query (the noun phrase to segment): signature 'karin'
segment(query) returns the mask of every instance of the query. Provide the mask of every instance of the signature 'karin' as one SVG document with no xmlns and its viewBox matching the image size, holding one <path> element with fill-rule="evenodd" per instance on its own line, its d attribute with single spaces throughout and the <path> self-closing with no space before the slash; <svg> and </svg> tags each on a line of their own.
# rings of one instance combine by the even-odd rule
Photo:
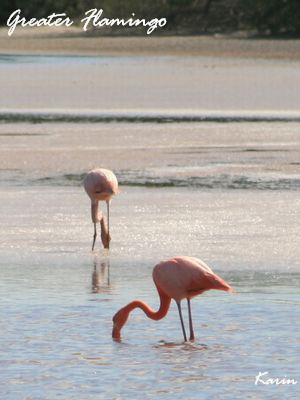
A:
<svg viewBox="0 0 300 400">
<path fill-rule="evenodd" d="M 288 385 L 292 384 L 293 385 L 297 384 L 297 381 L 294 379 L 288 379 L 285 374 L 284 377 L 285 378 L 269 378 L 267 379 L 266 375 L 268 375 L 268 371 L 264 371 L 266 372 L 259 372 L 257 376 L 255 378 L 255 385 L 261 384 L 268 385 Z"/>
</svg>

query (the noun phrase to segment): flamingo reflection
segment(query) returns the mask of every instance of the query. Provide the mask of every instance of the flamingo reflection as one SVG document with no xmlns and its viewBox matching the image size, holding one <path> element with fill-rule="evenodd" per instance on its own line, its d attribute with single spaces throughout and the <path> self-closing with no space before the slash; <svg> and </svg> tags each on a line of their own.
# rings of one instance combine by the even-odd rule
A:
<svg viewBox="0 0 300 400">
<path fill-rule="evenodd" d="M 91 287 L 92 293 L 98 293 L 107 291 L 110 287 L 110 262 L 109 258 L 100 260 L 97 256 L 94 260 L 93 270 L 91 280 Z"/>
</svg>

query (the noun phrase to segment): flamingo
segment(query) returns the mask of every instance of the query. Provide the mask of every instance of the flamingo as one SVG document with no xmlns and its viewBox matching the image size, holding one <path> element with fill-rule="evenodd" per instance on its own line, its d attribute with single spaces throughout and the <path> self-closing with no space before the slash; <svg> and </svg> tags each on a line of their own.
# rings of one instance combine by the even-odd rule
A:
<svg viewBox="0 0 300 400">
<path fill-rule="evenodd" d="M 181 300 L 187 299 L 189 321 L 190 341 L 194 340 L 194 335 L 190 299 L 210 289 L 214 289 L 232 292 L 233 290 L 224 280 L 217 275 L 202 261 L 194 257 L 182 256 L 184 257 L 175 257 L 166 261 L 161 262 L 154 267 L 152 276 L 160 298 L 160 307 L 156 312 L 146 304 L 139 300 L 135 300 L 119 310 L 113 317 L 113 324 L 112 337 L 117 340 L 121 340 L 121 329 L 125 324 L 131 311 L 137 308 L 142 309 L 147 316 L 154 320 L 159 320 L 165 317 L 170 307 L 171 300 L 174 299 L 177 305 L 183 334 L 185 343 L 187 339 L 186 331 L 184 325 L 181 308 Z"/>
<path fill-rule="evenodd" d="M 83 183 L 86 192 L 91 200 L 91 214 L 92 220 L 94 224 L 94 234 L 93 238 L 92 251 L 94 250 L 95 243 L 97 235 L 97 231 L 96 226 L 97 222 L 100 222 L 101 232 L 101 238 L 104 248 L 109 249 L 110 241 L 111 240 L 109 230 L 109 207 L 112 196 L 118 193 L 118 182 L 116 177 L 113 172 L 107 169 L 99 168 L 90 171 L 86 176 Z M 106 227 L 104 218 L 101 212 L 98 211 L 99 201 L 106 201 L 107 207 L 107 227 Z"/>
</svg>

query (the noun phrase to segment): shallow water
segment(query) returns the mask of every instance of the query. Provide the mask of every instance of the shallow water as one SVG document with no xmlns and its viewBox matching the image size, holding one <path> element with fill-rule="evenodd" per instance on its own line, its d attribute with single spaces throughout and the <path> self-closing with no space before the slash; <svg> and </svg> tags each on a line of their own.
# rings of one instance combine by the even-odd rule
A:
<svg viewBox="0 0 300 400">
<path fill-rule="evenodd" d="M 298 88 L 300 84 L 299 61 L 281 60 L 257 60 L 232 58 L 204 57 L 116 57 L 34 56 L 4 55 L 0 61 L 0 86 L 5 96 L 0 96 L 0 109 L 41 109 L 46 111 L 50 109 L 67 110 L 124 110 L 138 109 L 147 110 L 151 109 L 164 110 L 230 110 L 299 111 L 300 101 Z"/>
<path fill-rule="evenodd" d="M 18 123 L 0 124 L 0 174 L 1 182 L 6 185 L 79 185 L 86 171 L 96 166 L 103 165 L 116 171 L 120 184 L 134 186 L 163 187 L 192 187 L 202 189 L 299 190 L 300 184 L 300 169 L 299 156 L 300 152 L 299 123 L 174 123 L 166 124 L 144 123 L 96 123 L 92 124 L 76 123 L 53 123 L 40 124 Z"/>
<path fill-rule="evenodd" d="M 82 399 L 139 399 L 142 391 L 145 398 L 238 399 L 299 398 L 298 386 L 254 386 L 255 376 L 261 371 L 269 371 L 270 377 L 299 379 L 299 256 L 297 215 L 300 207 L 298 193 L 281 191 L 209 191 L 179 188 L 163 188 L 157 189 L 124 187 L 120 195 L 113 200 L 111 217 L 113 241 L 109 256 L 102 250 L 98 241 L 96 254 L 91 254 L 92 226 L 89 220 L 89 201 L 82 188 L 47 186 L 2 188 L 1 228 L 0 232 L 1 254 L 1 313 L 5 316 L 1 324 L 1 392 L 4 399 L 69 399 L 75 397 Z M 112 316 L 119 308 L 135 298 L 142 299 L 154 308 L 158 307 L 158 297 L 151 278 L 152 267 L 159 261 L 175 254 L 187 254 L 200 257 L 208 263 L 238 291 L 232 295 L 221 292 L 210 292 L 192 301 L 197 340 L 193 343 L 183 344 L 176 306 L 173 304 L 166 318 L 158 322 L 148 320 L 138 309 L 133 313 L 123 331 L 123 341 L 119 343 L 111 340 Z"/>
<path fill-rule="evenodd" d="M 0 124 L 0 282 L 1 308 L 0 398 L 5 400 L 102 399 L 299 399 L 299 301 L 300 267 L 299 224 L 300 200 L 299 123 L 165 123 L 53 123 L 33 124 L 29 122 Z M 83 109 L 120 108 L 124 114 L 130 108 L 169 110 L 174 115 L 205 107 L 214 110 L 270 110 L 275 116 L 278 110 L 299 110 L 298 63 L 207 58 L 87 58 L 24 57 L 2 56 L 0 60 L 0 83 L 5 95 L 0 98 L 0 107 L 17 110 L 40 108 L 51 115 L 51 108 L 68 109 L 71 114 Z M 112 317 L 119 308 L 138 297 L 156 309 L 159 301 L 151 276 L 153 266 L 161 260 L 175 255 L 189 255 L 201 258 L 236 289 L 235 294 L 212 291 L 194 299 L 192 303 L 196 339 L 194 343 L 183 343 L 176 305 L 172 305 L 167 317 L 158 322 L 147 319 L 140 310 L 135 310 L 123 330 L 122 343 L 111 340 Z M 93 231 L 89 201 L 80 184 L 86 171 L 96 166 L 104 166 L 115 170 L 121 185 L 121 194 L 112 200 L 111 213 L 112 244 L 109 254 L 102 249 L 98 240 L 95 253 L 90 252 Z M 297 385 L 255 385 L 255 377 L 266 370 L 269 378 L 296 379 Z"/>
</svg>

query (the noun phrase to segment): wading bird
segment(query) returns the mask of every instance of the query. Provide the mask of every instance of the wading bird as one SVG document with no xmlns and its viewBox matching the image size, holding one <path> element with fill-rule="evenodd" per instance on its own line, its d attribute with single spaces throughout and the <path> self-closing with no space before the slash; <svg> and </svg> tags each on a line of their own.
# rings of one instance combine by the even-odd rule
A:
<svg viewBox="0 0 300 400">
<path fill-rule="evenodd" d="M 157 312 L 155 311 L 142 301 L 138 300 L 132 302 L 119 310 L 113 317 L 113 324 L 112 337 L 115 339 L 121 339 L 121 330 L 126 322 L 131 311 L 137 308 L 142 309 L 147 316 L 154 320 L 159 320 L 166 316 L 170 306 L 171 299 L 174 299 L 177 304 L 185 343 L 187 338 L 182 315 L 181 306 L 181 300 L 187 299 L 189 319 L 190 340 L 194 340 L 194 334 L 192 320 L 190 299 L 210 289 L 214 289 L 232 292 L 233 290 L 223 279 L 218 276 L 202 261 L 193 257 L 175 257 L 160 263 L 155 266 L 153 270 L 153 279 L 157 289 L 160 299 L 160 306 Z"/>
<path fill-rule="evenodd" d="M 92 220 L 94 224 L 94 234 L 93 238 L 92 251 L 94 248 L 97 235 L 97 229 L 96 224 L 100 221 L 101 233 L 101 238 L 104 248 L 109 248 L 111 237 L 110 239 L 109 226 L 109 207 L 112 196 L 118 193 L 118 182 L 116 177 L 112 171 L 105 169 L 100 168 L 91 170 L 86 176 L 83 183 L 86 191 L 91 200 L 91 214 Z M 104 217 L 98 207 L 100 201 L 106 201 L 107 207 L 107 228 L 105 222 Z"/>
</svg>

